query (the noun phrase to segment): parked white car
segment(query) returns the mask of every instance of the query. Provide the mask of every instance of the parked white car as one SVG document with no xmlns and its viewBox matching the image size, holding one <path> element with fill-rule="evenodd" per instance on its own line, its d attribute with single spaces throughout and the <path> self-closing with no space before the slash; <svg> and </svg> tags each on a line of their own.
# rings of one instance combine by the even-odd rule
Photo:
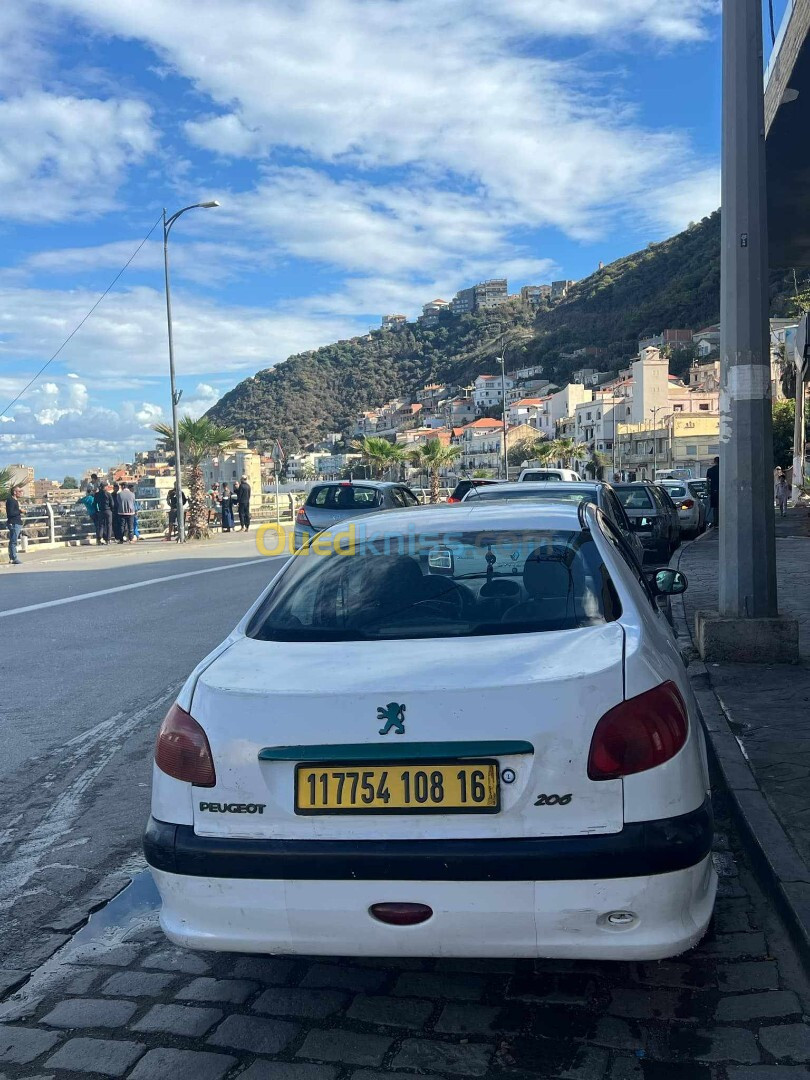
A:
<svg viewBox="0 0 810 1080">
<path fill-rule="evenodd" d="M 667 492 L 675 505 L 678 512 L 682 535 L 697 536 L 706 529 L 706 506 L 700 496 L 698 488 L 693 489 L 690 481 L 684 480 L 666 479 L 659 482 L 659 486 Z"/>
<path fill-rule="evenodd" d="M 578 472 L 569 469 L 543 466 L 526 468 L 521 471 L 518 478 L 518 482 L 578 482 L 583 479 Z"/>
<path fill-rule="evenodd" d="M 711 861 L 712 822 L 705 748 L 692 692 L 669 626 L 654 599 L 686 588 L 680 571 L 662 567 L 647 581 L 616 527 L 593 504 L 535 503 L 497 505 L 469 503 L 381 513 L 339 527 L 355 531 L 351 551 L 339 535 L 331 552 L 292 557 L 230 636 L 194 670 L 163 723 L 157 740 L 151 812 L 143 846 L 162 898 L 161 925 L 171 941 L 191 948 L 255 953 L 656 959 L 680 953 L 699 942 L 710 920 L 717 884 Z"/>
</svg>

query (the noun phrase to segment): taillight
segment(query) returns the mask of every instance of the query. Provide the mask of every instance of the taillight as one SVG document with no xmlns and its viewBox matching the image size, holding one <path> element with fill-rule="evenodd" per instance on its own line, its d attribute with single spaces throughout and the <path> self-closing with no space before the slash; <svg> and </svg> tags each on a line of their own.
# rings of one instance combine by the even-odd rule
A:
<svg viewBox="0 0 810 1080">
<path fill-rule="evenodd" d="M 296 518 L 296 523 L 300 525 L 304 525 L 312 528 L 311 524 L 307 516 L 305 507 L 302 506 L 297 513 Z"/>
<path fill-rule="evenodd" d="M 184 710 L 174 703 L 163 721 L 157 739 L 155 754 L 156 765 L 163 772 L 179 780 L 191 783 L 199 787 L 214 787 L 216 783 L 216 774 L 209 744 L 204 729 Z"/>
<path fill-rule="evenodd" d="M 688 731 L 688 717 L 684 702 L 675 684 L 668 681 L 638 696 L 623 702 L 612 709 L 601 718 L 594 731 L 588 759 L 588 775 L 591 780 L 615 779 L 651 769 L 664 763 L 676 755 L 684 745 Z"/>
<path fill-rule="evenodd" d="M 448 504 L 449 503 L 457 503 L 462 501 L 451 496 L 447 499 Z"/>
<path fill-rule="evenodd" d="M 680 505 L 680 509 L 691 509 L 694 505 L 694 501 L 690 499 L 685 499 Z"/>
</svg>

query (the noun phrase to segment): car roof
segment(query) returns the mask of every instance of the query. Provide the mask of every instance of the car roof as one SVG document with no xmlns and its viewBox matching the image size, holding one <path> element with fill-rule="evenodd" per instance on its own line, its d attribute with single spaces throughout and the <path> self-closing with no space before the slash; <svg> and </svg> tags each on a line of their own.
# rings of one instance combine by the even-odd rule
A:
<svg viewBox="0 0 810 1080">
<path fill-rule="evenodd" d="M 499 491 L 505 494 L 512 492 L 524 493 L 528 490 L 535 490 L 539 493 L 581 493 L 595 493 L 602 487 L 606 486 L 603 482 L 595 481 L 523 481 L 519 482 L 500 483 Z"/>
<path fill-rule="evenodd" d="M 456 504 L 429 504 L 402 510 L 398 509 L 364 515 L 359 523 L 351 522 L 356 529 L 378 524 L 382 533 L 393 534 L 412 530 L 417 513 L 420 529 L 432 532 L 446 530 L 450 533 L 483 529 L 559 529 L 579 532 L 582 528 L 579 519 L 579 506 L 571 503 L 531 501 L 505 503 L 483 500 L 478 504 L 475 499 Z"/>
<path fill-rule="evenodd" d="M 407 487 L 407 483 L 359 479 L 355 480 L 329 481 L 313 482 L 313 489 L 317 487 L 336 487 L 359 486 L 378 489 L 382 489 L 394 487 Z"/>
</svg>

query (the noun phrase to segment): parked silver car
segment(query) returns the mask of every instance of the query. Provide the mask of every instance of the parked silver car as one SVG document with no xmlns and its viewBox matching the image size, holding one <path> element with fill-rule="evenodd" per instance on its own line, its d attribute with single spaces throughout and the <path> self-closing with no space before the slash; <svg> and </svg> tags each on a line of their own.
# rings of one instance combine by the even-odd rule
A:
<svg viewBox="0 0 810 1080">
<path fill-rule="evenodd" d="M 629 518 L 633 529 L 639 537 L 646 552 L 660 563 L 667 562 L 680 542 L 680 525 L 677 511 L 670 497 L 660 486 L 643 480 L 617 484 L 612 485 Z"/>
<path fill-rule="evenodd" d="M 419 499 L 406 485 L 399 483 L 368 481 L 335 481 L 315 484 L 310 492 L 304 505 L 298 512 L 295 523 L 294 538 L 296 550 L 320 532 L 344 520 L 372 512 L 389 509 L 402 509 L 419 505 Z"/>
<path fill-rule="evenodd" d="M 703 532 L 706 526 L 706 506 L 698 491 L 693 489 L 691 481 L 671 480 L 662 480 L 659 484 L 669 495 L 677 509 L 682 535 L 696 536 Z"/>
</svg>

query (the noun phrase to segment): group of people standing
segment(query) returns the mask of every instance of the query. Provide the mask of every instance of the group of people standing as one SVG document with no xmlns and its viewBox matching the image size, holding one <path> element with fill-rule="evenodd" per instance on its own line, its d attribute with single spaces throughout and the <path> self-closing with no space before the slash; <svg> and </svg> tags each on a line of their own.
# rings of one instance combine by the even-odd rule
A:
<svg viewBox="0 0 810 1080">
<path fill-rule="evenodd" d="M 252 490 L 246 476 L 244 475 L 235 483 L 232 492 L 227 482 L 220 486 L 215 482 L 206 497 L 209 527 L 220 516 L 222 532 L 235 531 L 235 521 L 234 508 L 237 513 L 240 531 L 248 531 L 251 523 L 250 505 Z"/>
<path fill-rule="evenodd" d="M 137 514 L 138 507 L 135 499 L 134 484 L 114 482 L 110 488 L 106 480 L 99 480 L 97 474 L 91 474 L 91 481 L 84 496 L 81 500 L 94 523 L 97 545 L 106 545 L 114 541 L 122 544 L 136 540 L 140 535 L 138 527 Z"/>
</svg>

